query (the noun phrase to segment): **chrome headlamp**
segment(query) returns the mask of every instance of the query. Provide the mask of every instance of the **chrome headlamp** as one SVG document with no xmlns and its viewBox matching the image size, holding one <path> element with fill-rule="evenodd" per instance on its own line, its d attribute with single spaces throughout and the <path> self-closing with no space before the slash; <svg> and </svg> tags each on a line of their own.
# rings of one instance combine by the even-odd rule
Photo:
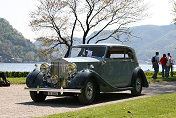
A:
<svg viewBox="0 0 176 118">
<path fill-rule="evenodd" d="M 50 72 L 49 71 L 50 67 L 49 66 L 47 63 L 42 63 L 40 67 L 40 71 L 44 73 Z"/>
<path fill-rule="evenodd" d="M 77 67 L 75 63 L 69 63 L 66 68 L 66 71 L 70 74 L 72 74 L 76 72 L 77 71 Z"/>
</svg>

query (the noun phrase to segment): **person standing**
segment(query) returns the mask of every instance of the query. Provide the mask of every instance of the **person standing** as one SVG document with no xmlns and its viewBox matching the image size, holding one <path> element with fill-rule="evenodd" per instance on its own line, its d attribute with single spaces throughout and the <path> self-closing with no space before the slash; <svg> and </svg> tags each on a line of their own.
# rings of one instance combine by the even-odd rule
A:
<svg viewBox="0 0 176 118">
<path fill-rule="evenodd" d="M 166 66 L 167 64 L 167 77 L 169 77 L 170 70 L 172 66 L 171 63 L 171 56 L 169 52 L 168 55 L 168 60 Z"/>
<path fill-rule="evenodd" d="M 163 79 L 165 77 L 167 77 L 167 68 L 166 64 L 168 60 L 166 57 L 166 54 L 163 54 L 163 56 L 160 60 L 160 62 L 162 66 L 162 75 Z"/>
<path fill-rule="evenodd" d="M 0 86 L 5 85 L 8 83 L 5 75 L 4 72 L 0 72 L 0 78 L 4 79 L 2 80 L 4 81 L 0 81 Z"/>
<path fill-rule="evenodd" d="M 153 58 L 152 56 L 152 63 L 154 70 L 154 76 L 153 74 L 152 78 L 157 79 L 157 75 L 159 71 L 159 52 L 156 52 L 156 54 Z"/>
<path fill-rule="evenodd" d="M 171 62 L 170 66 L 171 70 L 171 77 L 173 77 L 173 70 L 174 60 L 172 56 L 170 54 Z"/>
</svg>

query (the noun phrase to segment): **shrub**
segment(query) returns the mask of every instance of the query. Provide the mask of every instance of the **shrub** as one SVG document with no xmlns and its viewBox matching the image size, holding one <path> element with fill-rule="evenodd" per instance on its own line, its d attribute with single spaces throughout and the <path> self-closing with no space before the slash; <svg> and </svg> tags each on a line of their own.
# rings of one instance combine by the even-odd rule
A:
<svg viewBox="0 0 176 118">
<path fill-rule="evenodd" d="M 153 76 L 154 72 L 155 71 L 149 71 L 144 73 L 146 74 L 144 75 L 149 76 Z M 176 71 L 173 71 L 173 75 L 176 75 Z M 158 72 L 158 75 L 162 75 L 162 72 Z"/>
<path fill-rule="evenodd" d="M 28 72 L 16 72 L 14 71 L 10 72 L 6 71 L 4 72 L 6 77 L 28 77 L 26 76 L 30 73 Z M 1 72 L 2 72 L 2 71 L 1 70 Z"/>
</svg>

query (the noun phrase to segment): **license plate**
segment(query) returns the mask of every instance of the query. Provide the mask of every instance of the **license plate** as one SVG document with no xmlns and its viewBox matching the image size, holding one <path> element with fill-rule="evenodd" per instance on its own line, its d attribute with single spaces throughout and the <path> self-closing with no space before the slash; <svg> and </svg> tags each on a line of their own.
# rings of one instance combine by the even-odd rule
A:
<svg viewBox="0 0 176 118">
<path fill-rule="evenodd" d="M 58 94 L 58 92 L 48 92 L 48 96 L 49 95 L 57 96 Z"/>
</svg>

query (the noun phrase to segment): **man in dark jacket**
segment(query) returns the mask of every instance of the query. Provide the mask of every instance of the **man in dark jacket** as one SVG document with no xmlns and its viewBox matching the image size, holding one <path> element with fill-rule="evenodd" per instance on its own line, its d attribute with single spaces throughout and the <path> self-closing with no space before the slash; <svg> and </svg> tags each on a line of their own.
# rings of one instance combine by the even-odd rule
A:
<svg viewBox="0 0 176 118">
<path fill-rule="evenodd" d="M 157 79 L 157 75 L 159 71 L 159 62 L 160 64 L 159 56 L 159 52 L 156 52 L 156 54 L 152 59 L 152 63 L 154 70 L 154 76 L 153 74 L 152 78 Z"/>
<path fill-rule="evenodd" d="M 7 85 L 8 84 L 6 78 L 5 74 L 3 73 L 5 72 L 0 72 L 0 76 L 3 80 L 4 81 L 0 81 L 0 86 Z"/>
</svg>

